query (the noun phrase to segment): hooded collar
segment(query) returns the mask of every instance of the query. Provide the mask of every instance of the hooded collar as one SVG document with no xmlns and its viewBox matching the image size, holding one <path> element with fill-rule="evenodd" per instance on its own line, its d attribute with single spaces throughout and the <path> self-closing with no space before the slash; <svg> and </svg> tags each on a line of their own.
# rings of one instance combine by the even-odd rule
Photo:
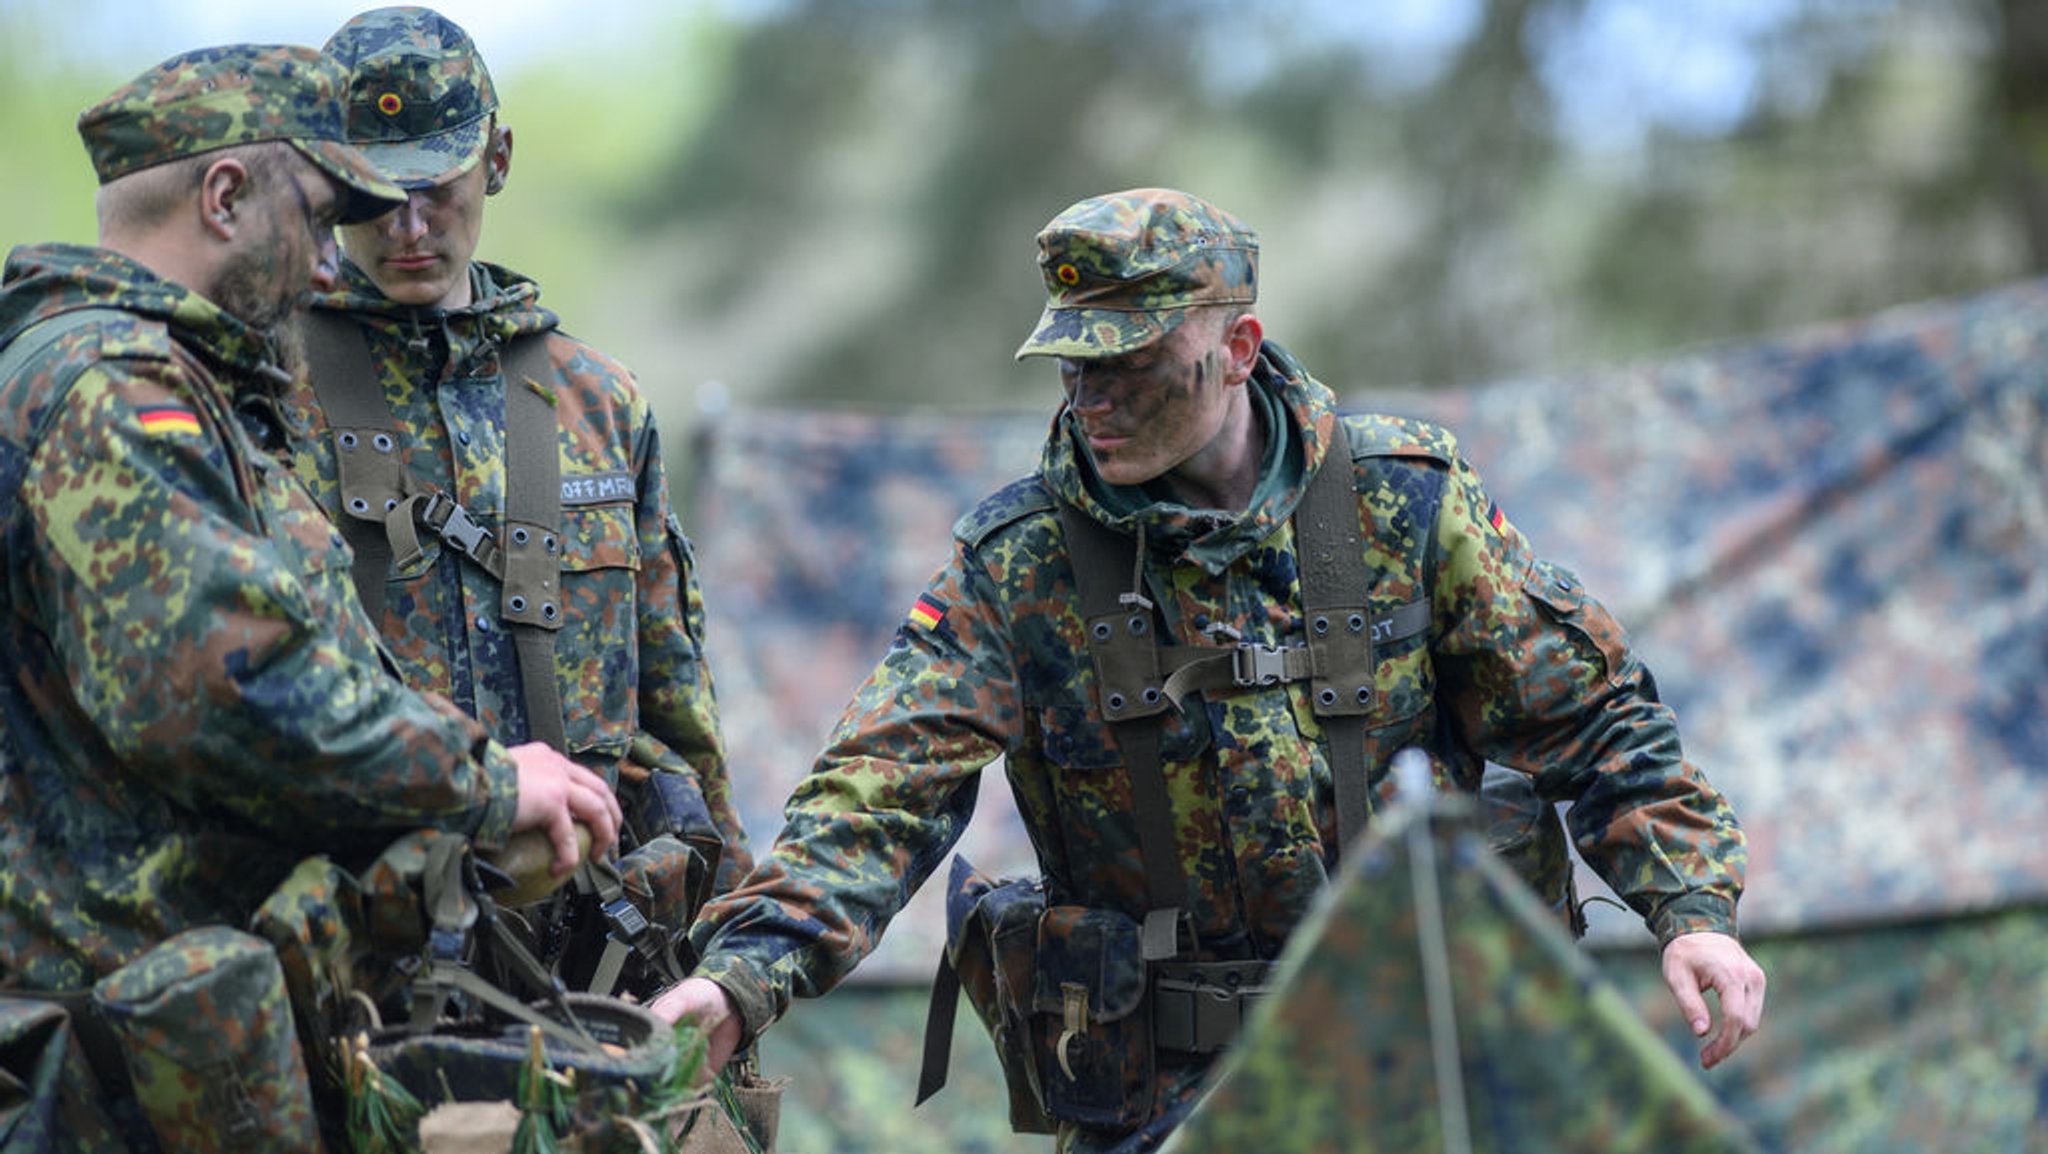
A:
<svg viewBox="0 0 2048 1154">
<path fill-rule="evenodd" d="M 177 343 L 220 370 L 231 393 L 251 389 L 267 392 L 288 379 L 269 339 L 188 287 L 165 279 L 128 257 L 102 248 L 63 243 L 19 247 L 9 254 L 0 282 L 0 343 L 7 342 L 32 325 L 59 314 L 89 307 L 109 307 L 166 324 Z"/>
<path fill-rule="evenodd" d="M 538 304 L 539 286 L 533 280 L 504 267 L 481 261 L 472 261 L 469 269 L 472 303 L 455 309 L 410 306 L 389 299 L 361 267 L 343 254 L 340 280 L 333 292 L 314 296 L 315 306 L 343 310 L 361 316 L 417 325 L 439 325 L 471 319 L 482 321 L 502 338 L 550 330 L 559 324 L 554 312 Z"/>
<path fill-rule="evenodd" d="M 1098 476 L 1068 409 L 1057 414 L 1041 459 L 1041 470 L 1055 494 L 1099 522 L 1122 533 L 1143 534 L 1149 550 L 1197 564 L 1210 573 L 1219 574 L 1266 539 L 1294 510 L 1338 429 L 1334 396 L 1277 343 L 1266 341 L 1248 384 L 1255 419 L 1261 422 L 1267 434 L 1260 476 L 1249 508 L 1241 512 L 1194 509 L 1157 495 L 1150 486 L 1115 486 Z"/>
<path fill-rule="evenodd" d="M 344 255 L 340 281 L 334 291 L 314 297 L 314 307 L 342 311 L 405 342 L 416 356 L 429 358 L 447 378 L 464 378 L 494 350 L 516 337 L 553 330 L 560 324 L 555 313 L 537 303 L 540 289 L 535 281 L 504 267 L 476 260 L 469 267 L 472 303 L 455 309 L 413 306 L 390 300 L 363 269 Z"/>
</svg>

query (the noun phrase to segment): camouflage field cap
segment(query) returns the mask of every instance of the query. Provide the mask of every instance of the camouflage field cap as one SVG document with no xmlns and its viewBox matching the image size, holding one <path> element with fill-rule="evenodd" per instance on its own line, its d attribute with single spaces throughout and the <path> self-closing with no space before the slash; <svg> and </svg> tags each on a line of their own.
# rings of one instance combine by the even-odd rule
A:
<svg viewBox="0 0 2048 1154">
<path fill-rule="evenodd" d="M 1049 298 L 1039 324 L 1015 356 L 1106 357 L 1144 348 L 1174 330 L 1194 306 L 1253 303 L 1256 298 L 1257 239 L 1253 232 L 1230 214 L 1190 194 L 1167 189 L 1136 189 L 1085 199 L 1058 214 L 1038 235 L 1039 263 Z"/>
<path fill-rule="evenodd" d="M 499 105 L 488 70 L 467 33 L 447 17 L 423 7 L 391 7 L 367 11 L 349 20 L 329 40 L 323 50 L 349 71 L 346 134 L 390 179 L 409 189 L 429 187 L 470 170 L 484 154 L 491 117 Z"/>
<path fill-rule="evenodd" d="M 285 140 L 344 187 L 344 221 L 371 220 L 404 200 L 404 191 L 387 181 L 363 155 L 345 142 L 341 95 L 347 78 L 335 63 L 307 46 L 237 44 L 196 50 L 172 58 L 147 71 L 80 114 L 77 126 L 101 185 L 157 165 L 222 148 L 273 140 Z"/>
</svg>

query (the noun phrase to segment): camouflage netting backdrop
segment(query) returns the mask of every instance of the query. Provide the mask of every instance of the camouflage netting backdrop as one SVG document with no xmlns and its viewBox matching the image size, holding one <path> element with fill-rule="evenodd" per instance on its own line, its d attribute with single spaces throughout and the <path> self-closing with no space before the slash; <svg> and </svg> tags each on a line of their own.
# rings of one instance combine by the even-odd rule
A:
<svg viewBox="0 0 2048 1154">
<path fill-rule="evenodd" d="M 1772 1150 L 2046 1149 L 2036 1086 L 2048 1068 L 2048 716 L 2048 283 L 2029 283 L 1970 299 L 1933 302 L 1754 342 L 1705 347 L 1619 368 L 1425 394 L 1377 392 L 1367 370 L 1308 366 L 1353 408 L 1418 415 L 1449 424 L 1502 507 L 1544 555 L 1574 568 L 1619 615 L 1678 715 L 1690 755 L 1736 803 L 1753 855 L 1741 918 L 1774 980 L 1765 1034 L 1707 1081 Z M 780 826 L 780 804 L 948 548 L 950 522 L 983 495 L 1034 466 L 1057 393 L 1049 370 L 1041 405 L 1025 413 L 970 414 L 739 410 L 705 421 L 691 456 L 694 537 L 711 615 L 710 645 L 743 813 L 762 849 Z M 1596 906 L 1591 941 L 1634 1004 L 1691 1060 L 1635 918 Z M 935 892 L 919 896 L 861 977 L 926 982 L 944 929 Z M 979 817 L 962 850 L 987 869 L 1028 870 L 1031 861 L 998 771 L 984 775 Z M 900 1070 L 901 1094 L 876 1108 L 901 1110 L 913 1093 L 914 1058 Z M 802 1006 L 766 1045 L 788 1038 L 815 1009 Z M 992 1147 L 955 1135 L 954 1149 Z M 1266 316 L 1284 344 L 1285 317 Z"/>
</svg>

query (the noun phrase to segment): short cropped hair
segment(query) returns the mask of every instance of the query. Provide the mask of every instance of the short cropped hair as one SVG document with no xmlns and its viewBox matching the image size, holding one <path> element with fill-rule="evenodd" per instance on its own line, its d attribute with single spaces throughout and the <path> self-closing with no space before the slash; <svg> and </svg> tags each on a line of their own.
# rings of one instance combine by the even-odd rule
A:
<svg viewBox="0 0 2048 1154">
<path fill-rule="evenodd" d="M 288 142 L 271 140 L 218 149 L 139 170 L 103 185 L 96 195 L 96 211 L 101 234 L 130 232 L 159 226 L 183 205 L 199 186 L 207 169 L 219 160 L 232 158 L 240 161 L 248 173 L 250 190 L 262 190 L 289 174 L 295 149 Z"/>
</svg>

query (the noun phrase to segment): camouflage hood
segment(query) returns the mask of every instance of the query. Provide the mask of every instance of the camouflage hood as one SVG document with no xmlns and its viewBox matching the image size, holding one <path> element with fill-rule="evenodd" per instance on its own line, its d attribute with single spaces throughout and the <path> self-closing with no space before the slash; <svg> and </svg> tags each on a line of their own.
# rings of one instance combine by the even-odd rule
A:
<svg viewBox="0 0 2048 1154">
<path fill-rule="evenodd" d="M 0 284 L 0 345 L 4 345 L 33 324 L 58 314 L 88 307 L 110 307 L 164 323 L 179 344 L 224 370 L 225 381 L 280 380 L 283 374 L 269 340 L 194 291 L 165 279 L 127 258 L 106 249 L 64 244 L 23 246 L 10 252 Z"/>
<path fill-rule="evenodd" d="M 1055 494 L 1107 526 L 1134 535 L 1142 525 L 1149 546 L 1185 558 L 1212 574 L 1220 573 L 1259 544 L 1289 518 L 1339 428 L 1333 393 L 1308 375 L 1287 350 L 1269 340 L 1262 345 L 1260 359 L 1247 385 L 1254 413 L 1267 432 L 1260 479 L 1248 510 L 1233 516 L 1213 510 L 1196 510 L 1156 496 L 1147 487 L 1112 486 L 1098 476 L 1068 409 L 1056 416 L 1039 468 Z"/>
<path fill-rule="evenodd" d="M 558 316 L 538 303 L 539 287 L 535 281 L 509 269 L 483 261 L 471 261 L 472 304 L 455 309 L 410 306 L 390 300 L 358 265 L 344 256 L 341 281 L 333 292 L 314 296 L 314 306 L 346 311 L 371 322 L 385 321 L 419 330 L 431 327 L 455 326 L 474 336 L 500 344 L 516 336 L 546 332 L 559 326 Z"/>
</svg>

